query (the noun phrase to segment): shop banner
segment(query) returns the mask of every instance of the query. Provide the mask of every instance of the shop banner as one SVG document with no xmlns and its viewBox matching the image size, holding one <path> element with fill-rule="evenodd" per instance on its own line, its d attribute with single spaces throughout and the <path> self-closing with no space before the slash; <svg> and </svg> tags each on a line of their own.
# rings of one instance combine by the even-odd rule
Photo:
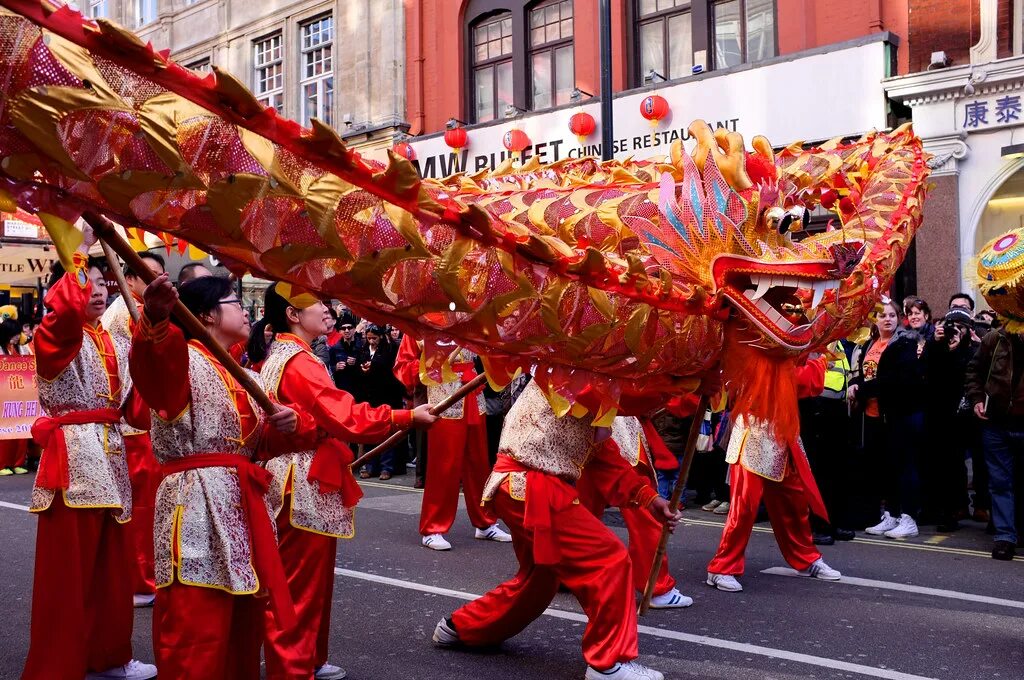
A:
<svg viewBox="0 0 1024 680">
<path fill-rule="evenodd" d="M 694 145 L 686 128 L 693 119 L 703 119 L 712 127 L 741 132 L 748 142 L 753 135 L 766 135 L 774 146 L 783 146 L 800 140 L 819 141 L 838 136 L 857 135 L 887 126 L 887 104 L 882 80 L 886 75 L 891 51 L 885 42 L 878 41 L 702 78 L 668 83 L 656 89 L 632 92 L 614 98 L 613 157 L 644 159 L 668 154 L 673 141 L 682 140 L 689 149 Z M 515 126 L 525 132 L 532 143 L 522 152 L 522 160 L 536 156 L 545 164 L 569 157 L 601 156 L 600 105 L 595 99 L 582 104 L 546 113 L 528 114 L 520 119 L 469 127 L 467 147 L 454 154 L 439 134 L 409 140 L 415 154 L 413 163 L 424 177 L 438 178 L 461 172 L 472 173 L 494 168 L 512 154 L 502 144 L 504 134 Z M 670 109 L 668 116 L 652 128 L 640 113 L 641 102 L 652 93 L 665 97 Z M 580 110 L 590 113 L 598 124 L 594 132 L 581 143 L 569 129 L 569 119 Z"/>
</svg>

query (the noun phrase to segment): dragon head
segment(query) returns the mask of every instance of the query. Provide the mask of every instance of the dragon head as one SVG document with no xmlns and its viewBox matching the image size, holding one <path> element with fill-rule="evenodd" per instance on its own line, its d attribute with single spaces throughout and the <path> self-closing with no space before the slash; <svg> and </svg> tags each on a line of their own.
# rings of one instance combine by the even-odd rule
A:
<svg viewBox="0 0 1024 680">
<path fill-rule="evenodd" d="M 795 144 L 776 155 L 765 137 L 754 137 L 751 151 L 746 150 L 741 135 L 697 121 L 689 127 L 697 148 L 687 154 L 678 143 L 671 154 L 675 173 L 663 173 L 657 195 L 660 219 L 649 223 L 641 235 L 653 259 L 680 280 L 713 292 L 706 300 L 709 312 L 726 309 L 740 341 L 764 350 L 794 355 L 848 334 L 889 284 L 920 221 L 916 207 L 922 196 L 924 156 L 920 144 L 906 126 L 889 134 L 877 134 L 848 145 L 836 141 L 806 150 Z M 810 211 L 820 205 L 835 212 L 838 228 L 805 237 Z"/>
<path fill-rule="evenodd" d="M 986 301 L 1003 320 L 1008 330 L 1012 332 L 1024 332 L 1024 289 L 1021 285 L 1024 280 L 1024 228 L 1015 228 L 988 242 L 981 250 L 976 259 L 976 281 Z"/>
</svg>

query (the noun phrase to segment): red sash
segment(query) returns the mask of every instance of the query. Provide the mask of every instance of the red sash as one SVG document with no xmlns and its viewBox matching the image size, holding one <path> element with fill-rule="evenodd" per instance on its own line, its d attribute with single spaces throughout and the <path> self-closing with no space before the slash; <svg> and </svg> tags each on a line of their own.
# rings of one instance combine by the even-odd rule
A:
<svg viewBox="0 0 1024 680">
<path fill-rule="evenodd" d="M 361 488 L 356 481 L 349 467 L 354 458 L 350 448 L 333 438 L 325 440 L 319 444 L 310 466 L 306 481 L 318 483 L 320 495 L 340 491 L 344 507 L 354 507 L 363 496 Z"/>
<path fill-rule="evenodd" d="M 40 462 L 36 478 L 36 485 L 40 488 L 54 490 L 68 488 L 70 481 L 69 476 L 68 453 L 66 440 L 62 427 L 68 425 L 100 424 L 113 425 L 120 422 L 121 414 L 119 410 L 111 408 L 75 411 L 56 417 L 46 416 L 38 418 L 32 425 L 31 431 L 34 441 L 44 449 Z"/>
<path fill-rule="evenodd" d="M 298 624 L 269 514 L 263 499 L 273 478 L 269 472 L 240 454 L 202 453 L 171 461 L 160 465 L 164 476 L 189 470 L 216 467 L 228 467 L 236 469 L 241 491 L 241 498 L 249 529 L 253 567 L 261 583 L 269 592 L 271 608 L 278 626 L 282 629 L 289 629 Z"/>
<path fill-rule="evenodd" d="M 527 476 L 527 487 L 524 516 L 524 527 L 533 531 L 533 542 L 534 562 L 539 565 L 550 565 L 559 563 L 562 559 L 553 521 L 555 513 L 562 511 L 571 506 L 578 496 L 574 488 L 556 476 L 529 468 L 507 455 L 499 454 L 493 472 L 504 473 L 525 472 Z"/>
</svg>

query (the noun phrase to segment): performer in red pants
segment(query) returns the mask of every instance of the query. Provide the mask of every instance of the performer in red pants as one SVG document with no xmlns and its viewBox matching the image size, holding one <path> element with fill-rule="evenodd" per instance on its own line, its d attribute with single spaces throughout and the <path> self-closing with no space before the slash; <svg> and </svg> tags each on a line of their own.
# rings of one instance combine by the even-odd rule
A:
<svg viewBox="0 0 1024 680">
<path fill-rule="evenodd" d="M 797 438 L 789 445 L 784 444 L 771 428 L 756 418 L 740 418 L 734 423 L 726 459 L 731 465 L 731 504 L 718 551 L 708 566 L 707 584 L 725 592 L 738 592 L 743 589 L 736 577 L 744 573 L 744 556 L 761 500 L 765 503 L 777 543 L 786 561 L 802 575 L 825 580 L 840 580 L 841 573 L 827 565 L 813 543 L 808 510 L 826 519 L 827 513 L 810 469 L 809 462 Z M 823 391 L 826 363 L 822 356 L 796 368 L 796 393 L 798 398 L 815 396 Z"/>
<path fill-rule="evenodd" d="M 133 573 L 134 605 L 138 607 L 150 607 L 155 599 L 153 530 L 156 491 L 161 479 L 160 467 L 153 453 L 149 433 L 122 423 L 127 459 L 132 488 L 133 518 L 128 526 L 134 558 Z M 102 317 L 102 324 L 111 334 L 130 344 L 135 325 L 131 317 L 126 300 L 121 296 L 112 303 Z M 140 314 L 143 310 L 142 296 L 146 287 L 144 280 L 129 268 L 125 268 L 125 279 L 131 295 Z M 142 252 L 139 256 L 155 276 L 165 272 L 165 261 L 158 253 Z"/>
<path fill-rule="evenodd" d="M 656 554 L 662 531 L 662 524 L 646 509 L 627 505 L 619 508 L 628 532 L 628 552 L 633 568 L 633 583 L 635 590 L 641 593 L 645 591 L 650 568 Z M 657 494 L 657 484 L 653 466 L 652 437 L 658 437 L 652 428 L 645 428 L 641 420 L 635 417 L 620 417 L 614 419 L 611 429 L 611 437 L 604 443 L 624 459 L 648 484 L 653 491 Z M 684 608 L 693 605 L 693 599 L 681 594 L 676 587 L 676 580 L 670 575 L 667 554 L 662 559 L 650 606 L 657 609 Z M 586 465 L 576 485 L 576 489 L 582 504 L 600 519 L 606 507 L 611 505 L 603 495 L 593 479 L 595 467 Z"/>
<path fill-rule="evenodd" d="M 424 547 L 441 551 L 450 550 L 452 546 L 445 537 L 454 522 L 458 508 L 460 483 L 464 493 L 467 510 L 477 539 L 504 542 L 512 541 L 511 536 L 499 527 L 492 509 L 482 505 L 482 490 L 490 468 L 489 464 L 483 391 L 482 387 L 444 413 L 431 429 L 427 445 L 427 471 L 419 527 Z M 427 386 L 427 400 L 431 403 L 439 403 L 477 375 L 474 366 L 475 354 L 452 344 L 445 372 L 455 374 L 453 378 L 438 385 L 420 373 L 420 347 L 408 333 L 403 338 L 395 363 L 394 373 L 411 393 L 420 378 Z"/>
<path fill-rule="evenodd" d="M 667 502 L 612 448 L 594 440 L 599 436 L 608 437 L 608 430 L 596 431 L 589 421 L 573 417 L 557 418 L 536 382 L 530 383 L 507 415 L 496 464 L 485 488 L 485 497 L 511 529 L 520 569 L 513 578 L 437 623 L 433 638 L 438 645 L 492 646 L 519 633 L 547 608 L 562 583 L 577 597 L 589 619 L 583 637 L 583 653 L 588 665 L 587 680 L 663 680 L 663 674 L 637 664 L 638 644 L 635 595 L 630 560 L 620 540 L 580 503 L 573 485 L 585 465 L 591 468 L 591 482 L 614 505 L 644 508 L 659 520 L 674 525 L 679 517 L 669 512 Z"/>
<path fill-rule="evenodd" d="M 49 309 L 35 335 L 40 402 L 48 416 L 35 421 L 33 436 L 44 449 L 32 493 L 31 510 L 38 514 L 30 639 L 23 680 L 76 680 L 120 677 L 135 680 L 156 677 L 156 666 L 132 660 L 133 614 L 127 526 L 132 514 L 131 493 L 120 423 L 126 413 L 136 425 L 145 425 L 146 413 L 142 407 L 132 411 L 131 382 L 127 372 L 128 345 L 105 331 L 99 321 L 106 307 L 106 291 L 102 271 L 88 265 L 87 248 L 96 241 L 89 229 L 80 251 L 74 255 L 73 268 L 53 284 L 44 302 Z"/>
<path fill-rule="evenodd" d="M 430 425 L 437 418 L 429 413 L 430 404 L 411 411 L 357 404 L 349 393 L 336 388 L 325 366 L 313 354 L 309 344 L 329 329 L 325 322 L 325 306 L 313 296 L 280 283 L 269 286 L 264 296 L 265 317 L 254 325 L 248 348 L 249 359 L 262 365 L 261 377 L 271 396 L 313 417 L 319 431 L 317 445 L 268 460 L 265 467 L 273 476 L 268 494 L 277 522 L 279 549 L 297 617 L 296 625 L 283 629 L 268 613 L 266 617 L 266 676 L 268 680 L 342 680 L 346 672 L 327 661 L 337 539 L 355 536 L 354 507 L 363 495 L 349 467 L 353 458 L 348 442 L 369 443 L 382 441 L 397 427 Z M 268 349 L 263 328 L 289 330 L 276 333 Z"/>
<path fill-rule="evenodd" d="M 152 442 L 164 476 L 157 493 L 154 534 L 157 594 L 153 616 L 154 647 L 163 680 L 249 679 L 259 677 L 264 610 L 268 603 L 278 623 L 285 628 L 295 625 L 295 615 L 265 499 L 272 475 L 254 463 L 298 446 L 311 446 L 318 433 L 313 419 L 281 406 L 267 417 L 214 355 L 195 339 L 187 339 L 179 327 L 169 323 L 169 314 L 178 294 L 163 274 L 145 289 L 145 310 L 131 343 L 130 368 L 137 388 L 152 411 Z M 248 337 L 249 322 L 230 280 L 219 277 L 202 277 L 180 287 L 181 302 L 202 322 L 210 336 L 225 349 Z"/>
</svg>

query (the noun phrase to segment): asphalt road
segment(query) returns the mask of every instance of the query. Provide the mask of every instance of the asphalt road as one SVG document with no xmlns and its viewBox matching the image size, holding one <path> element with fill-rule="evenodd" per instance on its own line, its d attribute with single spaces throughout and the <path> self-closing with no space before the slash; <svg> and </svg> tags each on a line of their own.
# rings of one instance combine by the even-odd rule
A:
<svg viewBox="0 0 1024 680">
<path fill-rule="evenodd" d="M 836 584 L 789 576 L 767 524 L 758 525 L 750 544 L 743 593 L 722 593 L 703 585 L 705 566 L 718 543 L 723 517 L 691 510 L 670 544 L 670 564 L 682 591 L 696 600 L 688 610 L 655 611 L 641 619 L 641 661 L 663 671 L 668 678 L 728 679 L 867 678 L 966 680 L 1024 678 L 1024 563 L 993 561 L 989 556 L 990 540 L 974 522 L 950 537 L 928 533 L 906 541 L 864 537 L 823 550 L 826 560 L 848 577 Z M 585 667 L 579 648 L 584 619 L 573 597 L 559 594 L 548 613 L 500 649 L 484 653 L 434 649 L 428 639 L 437 620 L 473 596 L 483 593 L 516 571 L 511 546 L 473 540 L 471 526 L 462 512 L 449 537 L 455 550 L 441 554 L 421 548 L 416 528 L 421 495 L 401 477 L 387 483 L 371 482 L 358 512 L 356 539 L 340 542 L 332 624 L 332 661 L 348 670 L 352 680 L 384 678 L 426 680 L 458 678 L 516 680 L 582 678 Z M 27 648 L 35 528 L 36 520 L 25 511 L 32 478 L 26 476 L 0 478 L 0 592 L 0 679 L 18 678 Z M 150 610 L 135 610 L 135 657 L 152 661 Z M 605 517 L 619 536 L 626 536 L 614 512 Z"/>
</svg>

